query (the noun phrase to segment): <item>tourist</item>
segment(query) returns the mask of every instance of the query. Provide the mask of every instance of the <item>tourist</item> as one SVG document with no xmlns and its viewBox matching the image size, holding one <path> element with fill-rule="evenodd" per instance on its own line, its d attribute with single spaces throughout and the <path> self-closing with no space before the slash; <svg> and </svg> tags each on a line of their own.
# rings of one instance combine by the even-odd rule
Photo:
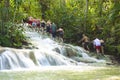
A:
<svg viewBox="0 0 120 80">
<path fill-rule="evenodd" d="M 93 42 L 93 45 L 98 55 L 99 52 L 100 54 L 101 47 L 101 43 L 99 39 L 97 38 L 95 38 Z"/>
<path fill-rule="evenodd" d="M 105 44 L 103 39 L 100 39 L 101 45 L 101 52 L 104 56 L 104 48 Z"/>
<path fill-rule="evenodd" d="M 47 35 L 50 35 L 52 33 L 51 26 L 51 22 L 49 21 L 47 21 L 46 27 L 46 31 Z"/>
<path fill-rule="evenodd" d="M 51 25 L 52 35 L 53 41 L 56 37 L 56 31 L 57 27 L 55 23 L 53 23 Z"/>
<path fill-rule="evenodd" d="M 84 34 L 83 33 L 82 38 L 79 42 L 82 42 L 82 45 L 85 50 L 90 51 L 89 48 L 88 44 L 89 46 L 89 38 Z"/>
<path fill-rule="evenodd" d="M 40 19 L 37 19 L 36 24 L 37 22 L 37 29 L 39 33 L 40 31 Z"/>
<path fill-rule="evenodd" d="M 27 21 L 29 29 L 30 28 L 32 28 L 32 24 L 33 20 L 32 22 L 33 18 L 34 17 L 28 17 L 28 21 Z"/>
<path fill-rule="evenodd" d="M 64 31 L 62 27 L 61 27 L 57 30 L 58 36 L 59 41 L 63 42 L 63 39 Z"/>
<path fill-rule="evenodd" d="M 45 26 L 46 28 L 46 23 L 44 19 L 42 19 L 41 24 L 42 31 L 44 34 Z"/>
<path fill-rule="evenodd" d="M 36 29 L 37 24 L 35 19 L 33 19 L 32 24 L 32 25 L 33 30 L 37 30 Z"/>
</svg>

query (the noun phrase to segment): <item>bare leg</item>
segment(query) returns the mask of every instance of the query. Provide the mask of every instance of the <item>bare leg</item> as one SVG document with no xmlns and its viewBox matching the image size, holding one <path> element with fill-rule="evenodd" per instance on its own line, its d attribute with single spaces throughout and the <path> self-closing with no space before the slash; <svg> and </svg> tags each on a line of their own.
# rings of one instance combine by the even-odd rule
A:
<svg viewBox="0 0 120 80">
<path fill-rule="evenodd" d="M 101 52 L 104 56 L 104 48 L 105 47 L 101 46 Z"/>
</svg>

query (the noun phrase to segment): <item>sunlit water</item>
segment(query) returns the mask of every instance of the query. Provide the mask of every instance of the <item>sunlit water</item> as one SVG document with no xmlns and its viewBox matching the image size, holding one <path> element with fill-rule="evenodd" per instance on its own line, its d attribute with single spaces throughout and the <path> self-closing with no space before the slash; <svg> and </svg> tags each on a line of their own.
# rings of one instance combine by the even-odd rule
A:
<svg viewBox="0 0 120 80">
<path fill-rule="evenodd" d="M 42 33 L 38 33 L 34 31 L 33 31 L 25 26 L 24 25 L 25 31 L 24 35 L 25 34 L 28 38 L 28 41 L 32 43 L 35 48 L 29 49 L 17 49 L 5 47 L 1 47 L 0 50 L 0 70 L 14 70 L 33 69 L 39 70 L 39 68 L 44 68 L 42 67 L 48 66 L 45 68 L 50 68 L 52 66 L 56 67 L 56 69 L 63 68 L 65 67 L 59 67 L 62 66 L 79 66 L 80 68 L 80 65 L 84 66 L 88 66 L 88 63 L 92 63 L 90 64 L 97 63 L 102 64 L 106 62 L 105 60 L 99 60 L 95 58 L 89 56 L 86 51 L 82 48 L 78 46 L 74 46 L 69 44 L 61 43 L 59 43 L 53 40 L 47 36 L 40 34 Z"/>
</svg>

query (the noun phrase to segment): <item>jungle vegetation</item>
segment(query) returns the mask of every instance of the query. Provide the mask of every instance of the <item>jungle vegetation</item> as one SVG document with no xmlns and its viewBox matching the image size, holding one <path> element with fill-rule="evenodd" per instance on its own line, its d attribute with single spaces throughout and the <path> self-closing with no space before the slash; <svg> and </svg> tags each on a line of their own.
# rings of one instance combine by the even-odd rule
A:
<svg viewBox="0 0 120 80">
<path fill-rule="evenodd" d="M 0 45 L 2 46 L 15 47 L 19 47 L 23 45 L 25 40 L 25 36 L 23 34 L 23 29 L 15 24 L 21 23 L 22 19 L 27 17 L 32 16 L 36 18 L 45 19 L 46 21 L 49 20 L 56 23 L 58 28 L 59 27 L 61 26 L 64 28 L 65 32 L 64 39 L 66 43 L 69 43 L 80 46 L 80 43 L 77 42 L 81 39 L 81 34 L 84 33 L 88 36 L 89 36 L 90 40 L 92 41 L 95 37 L 96 36 L 100 38 L 103 38 L 105 42 L 105 50 L 107 54 L 111 54 L 120 57 L 120 0 L 0 0 Z"/>
</svg>

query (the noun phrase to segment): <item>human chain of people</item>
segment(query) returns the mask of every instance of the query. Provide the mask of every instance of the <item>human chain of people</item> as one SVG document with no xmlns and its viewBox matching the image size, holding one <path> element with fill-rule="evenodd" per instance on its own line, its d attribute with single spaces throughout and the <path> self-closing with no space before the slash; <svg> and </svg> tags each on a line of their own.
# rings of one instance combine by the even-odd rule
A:
<svg viewBox="0 0 120 80">
<path fill-rule="evenodd" d="M 57 29 L 57 25 L 53 22 L 52 23 L 49 19 L 47 22 L 43 19 L 42 20 L 31 17 L 27 17 L 29 18 L 23 19 L 23 24 L 27 23 L 28 24 L 28 28 L 32 29 L 33 31 L 42 32 L 42 34 L 45 34 L 46 33 L 49 37 L 50 35 L 53 40 L 57 39 L 59 42 L 63 43 L 64 42 L 63 38 L 64 34 L 64 31 L 62 26 L 58 28 Z"/>
<path fill-rule="evenodd" d="M 44 34 L 46 33 L 49 37 L 50 35 L 52 39 L 55 40 L 57 39 L 58 41 L 63 43 L 64 42 L 63 37 L 64 39 L 64 31 L 62 26 L 57 29 L 57 25 L 53 22 L 52 23 L 49 19 L 47 22 L 43 19 L 42 20 L 33 18 L 34 17 L 28 17 L 27 19 L 23 19 L 23 23 L 28 23 L 28 28 L 30 28 L 35 31 L 39 32 L 43 32 L 41 33 Z M 93 47 L 98 55 L 100 52 L 103 56 L 104 54 L 104 40 L 102 39 L 98 39 L 96 36 L 92 42 L 93 46 Z M 77 41 L 82 43 L 82 47 L 87 51 L 90 52 L 91 51 L 89 47 L 90 41 L 88 37 L 89 36 L 87 36 L 84 34 L 82 34 L 82 38 L 83 37 L 80 41 Z"/>
</svg>

